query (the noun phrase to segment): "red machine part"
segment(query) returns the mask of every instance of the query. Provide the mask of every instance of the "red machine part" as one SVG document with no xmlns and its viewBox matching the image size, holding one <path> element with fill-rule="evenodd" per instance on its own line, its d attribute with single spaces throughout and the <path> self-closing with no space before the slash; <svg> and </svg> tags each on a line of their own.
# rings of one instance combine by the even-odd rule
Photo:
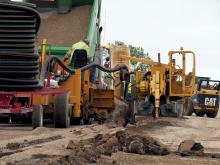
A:
<svg viewBox="0 0 220 165">
<path fill-rule="evenodd" d="M 16 101 L 13 102 L 14 95 L 0 95 L 0 114 L 21 114 L 33 111 L 31 109 L 31 108 L 22 107 L 21 103 L 20 103 Z"/>
<path fill-rule="evenodd" d="M 9 108 L 10 107 L 10 103 L 13 97 L 11 96 L 7 96 L 1 95 L 0 98 L 0 108 Z"/>
<path fill-rule="evenodd" d="M 62 94 L 67 92 L 69 91 L 65 89 L 55 88 L 50 88 L 46 87 L 46 88 L 25 92 L 20 92 L 14 91 L 10 92 L 0 91 L 0 114 L 24 114 L 33 111 L 31 102 L 35 94 L 39 95 L 51 95 Z M 15 98 L 17 94 L 27 94 L 31 96 L 29 98 L 30 102 L 28 106 L 22 106 L 22 105 L 17 99 L 13 99 Z"/>
</svg>

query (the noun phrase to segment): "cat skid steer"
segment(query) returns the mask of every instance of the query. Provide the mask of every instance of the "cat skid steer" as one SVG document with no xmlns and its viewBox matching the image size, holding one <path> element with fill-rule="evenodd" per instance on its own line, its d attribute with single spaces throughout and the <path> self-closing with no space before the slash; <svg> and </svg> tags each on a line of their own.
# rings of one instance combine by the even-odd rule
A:
<svg viewBox="0 0 220 165">
<path fill-rule="evenodd" d="M 211 80 L 208 78 L 203 78 L 199 79 L 197 84 L 197 88 L 194 95 L 193 94 L 189 101 L 189 115 L 191 115 L 194 113 L 198 116 L 202 117 L 205 115 L 210 118 L 215 118 L 217 115 L 219 110 L 220 88 L 220 81 Z"/>
</svg>

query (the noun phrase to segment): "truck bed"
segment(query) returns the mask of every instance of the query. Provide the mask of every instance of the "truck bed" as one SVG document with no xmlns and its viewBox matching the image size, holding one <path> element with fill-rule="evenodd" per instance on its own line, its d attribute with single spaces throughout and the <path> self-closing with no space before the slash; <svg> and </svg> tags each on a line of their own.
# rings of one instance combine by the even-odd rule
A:
<svg viewBox="0 0 220 165">
<path fill-rule="evenodd" d="M 79 6 L 72 8 L 72 9 L 69 13 L 65 14 L 58 14 L 56 10 L 51 11 L 49 12 L 41 13 L 41 24 L 39 32 L 37 37 L 38 39 L 38 43 L 41 44 L 43 39 L 46 38 L 47 40 L 47 44 L 55 46 L 70 46 L 75 43 L 87 37 L 87 33 L 89 28 L 89 22 L 92 10 L 92 6 L 90 5 L 86 5 L 84 6 Z"/>
</svg>

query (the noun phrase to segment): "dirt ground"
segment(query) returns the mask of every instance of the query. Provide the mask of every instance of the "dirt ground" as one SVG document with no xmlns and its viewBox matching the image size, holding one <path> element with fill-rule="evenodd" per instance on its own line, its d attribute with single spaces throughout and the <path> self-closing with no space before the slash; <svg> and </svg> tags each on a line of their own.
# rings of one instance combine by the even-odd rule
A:
<svg viewBox="0 0 220 165">
<path fill-rule="evenodd" d="M 145 164 L 172 165 L 177 164 L 181 165 L 196 164 L 220 164 L 220 158 L 200 157 L 196 156 L 184 157 L 179 156 L 175 153 L 181 141 L 193 139 L 193 140 L 202 144 L 205 148 L 204 153 L 220 153 L 220 114 L 218 117 L 214 119 L 203 117 L 186 117 L 182 119 L 178 118 L 162 118 L 155 120 L 150 117 L 138 117 L 138 126 L 128 125 L 125 129 L 119 124 L 114 128 L 108 123 L 100 125 L 94 122 L 92 125 L 76 126 L 71 126 L 71 128 L 65 129 L 45 128 L 45 127 L 32 130 L 30 126 L 3 124 L 0 125 L 0 164 L 59 164 L 120 164 L 124 165 L 131 164 Z M 112 138 L 115 139 L 115 134 L 119 131 L 123 131 L 130 134 L 148 138 L 153 138 L 157 143 L 161 143 L 169 150 L 170 154 L 162 156 L 124 152 L 124 149 L 115 151 L 107 154 L 96 149 L 101 147 L 108 148 L 109 141 L 112 142 Z M 92 141 L 99 139 L 99 135 L 111 137 L 101 142 L 97 142 L 100 145 L 94 145 L 95 149 L 90 147 L 96 142 Z M 98 154 L 93 155 L 93 160 L 89 156 L 89 161 L 81 160 L 82 155 L 88 156 L 94 152 L 101 152 Z"/>
</svg>

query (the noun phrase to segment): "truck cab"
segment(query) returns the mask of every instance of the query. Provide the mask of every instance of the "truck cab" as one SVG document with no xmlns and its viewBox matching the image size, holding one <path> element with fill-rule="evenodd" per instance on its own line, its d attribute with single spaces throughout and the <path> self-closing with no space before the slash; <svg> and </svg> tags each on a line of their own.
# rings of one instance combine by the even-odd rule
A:
<svg viewBox="0 0 220 165">
<path fill-rule="evenodd" d="M 214 80 L 209 79 L 211 78 L 205 77 L 197 77 L 196 82 L 196 88 L 193 95 L 191 97 L 189 103 L 189 109 L 192 114 L 193 112 L 198 116 L 203 116 L 206 114 L 207 117 L 214 118 L 217 116 L 219 108 L 220 90 L 220 81 Z"/>
</svg>

